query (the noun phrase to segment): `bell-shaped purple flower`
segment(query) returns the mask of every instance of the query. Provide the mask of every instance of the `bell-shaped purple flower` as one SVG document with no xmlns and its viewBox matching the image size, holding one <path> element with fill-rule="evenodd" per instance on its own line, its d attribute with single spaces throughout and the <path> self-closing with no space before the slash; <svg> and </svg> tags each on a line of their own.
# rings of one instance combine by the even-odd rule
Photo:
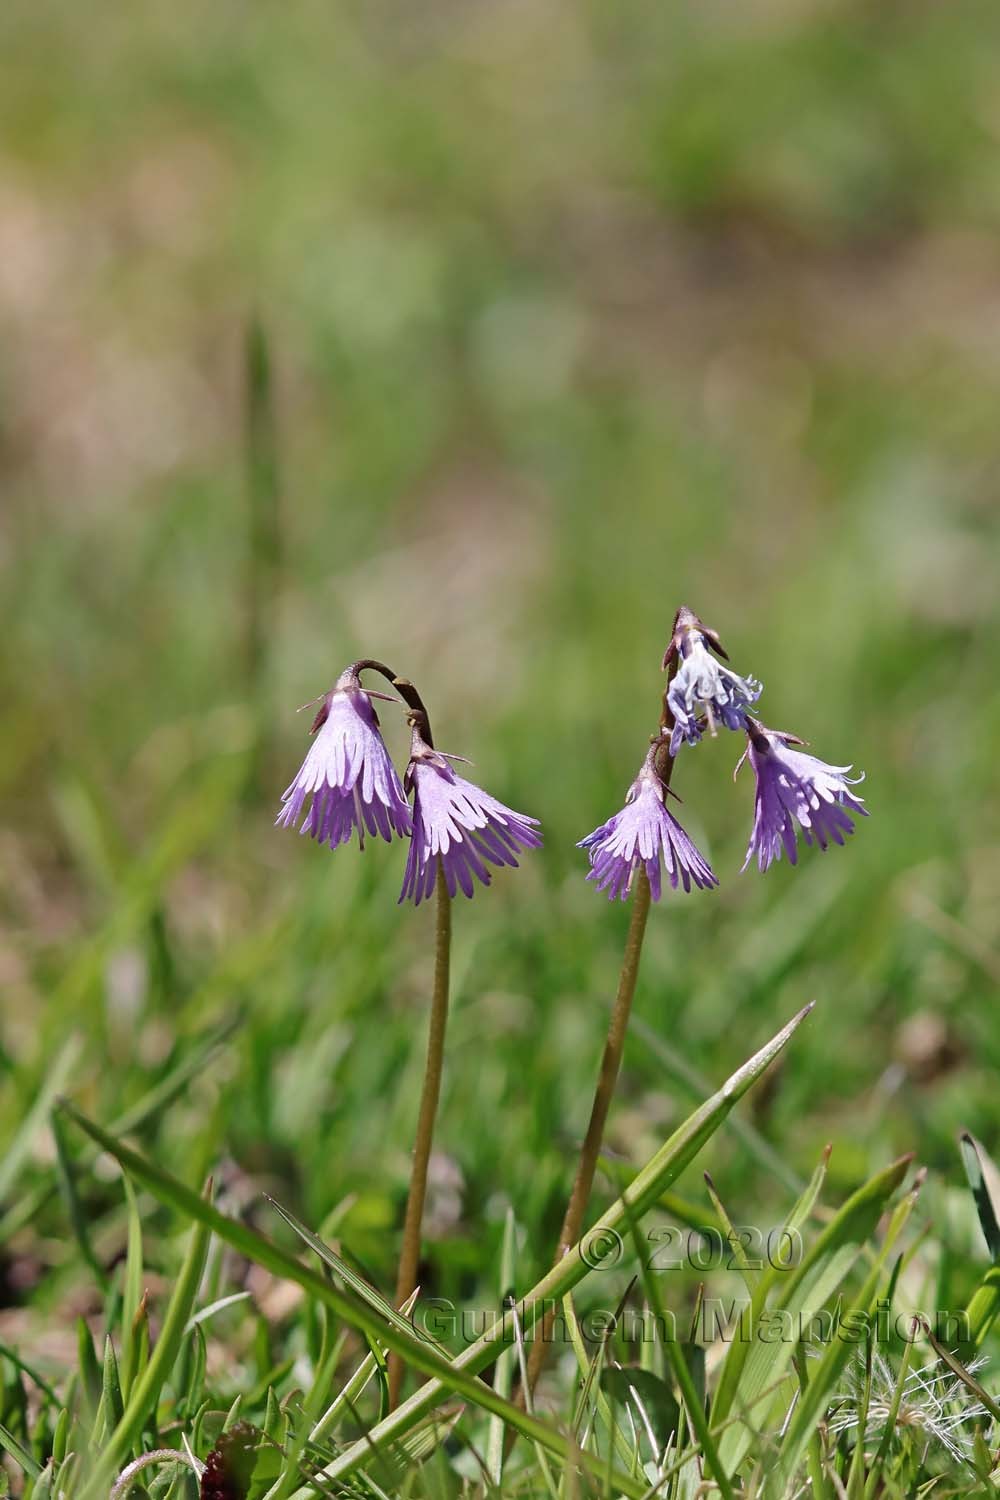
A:
<svg viewBox="0 0 1000 1500">
<path fill-rule="evenodd" d="M 748 756 L 756 777 L 754 825 L 743 867 L 744 871 L 755 855 L 761 872 L 785 852 L 793 866 L 797 861 L 796 822 L 806 845 L 816 844 L 825 851 L 831 841 L 840 845 L 855 829 L 847 810 L 857 815 L 868 816 L 861 800 L 850 793 L 849 787 L 858 784 L 864 776 L 849 777 L 852 766 L 833 766 L 792 747 L 803 742 L 792 735 L 771 731 L 751 719 L 747 725 L 748 746 L 736 770 Z"/>
<path fill-rule="evenodd" d="M 295 826 L 306 808 L 300 831 L 334 848 L 349 841 L 356 827 L 362 848 L 366 831 L 390 841 L 394 833 L 402 837 L 411 833 L 412 821 L 409 806 L 398 776 L 379 731 L 378 720 L 368 694 L 362 689 L 357 671 L 353 667 L 346 670 L 325 698 L 313 725 L 314 740 L 297 775 L 283 795 L 283 806 L 276 821 L 281 826 Z"/>
<path fill-rule="evenodd" d="M 439 860 L 451 898 L 459 886 L 468 898 L 473 895 L 475 877 L 487 886 L 492 882 L 488 865 L 518 867 L 517 850 L 541 846 L 538 820 L 513 811 L 475 785 L 457 775 L 448 762 L 462 757 L 448 756 L 427 746 L 416 724 L 412 730 L 411 757 L 404 780 L 407 789 L 413 791 L 413 831 L 399 902 L 411 897 L 416 906 L 433 892 Z"/>
<path fill-rule="evenodd" d="M 680 882 L 688 892 L 692 883 L 704 889 L 719 884 L 711 868 L 682 827 L 665 806 L 667 791 L 655 768 L 657 746 L 653 745 L 629 792 L 624 809 L 578 843 L 588 850 L 592 868 L 587 878 L 596 882 L 598 890 L 607 891 L 609 899 L 628 897 L 640 862 L 644 865 L 649 880 L 652 900 L 659 901 L 661 893 L 661 871 L 664 864 L 672 889 Z"/>
<path fill-rule="evenodd" d="M 761 684 L 752 678 L 743 678 L 719 661 L 711 650 L 722 651 L 715 636 L 689 624 L 683 624 L 675 633 L 676 650 L 682 660 L 668 690 L 667 701 L 674 718 L 670 752 L 676 756 L 682 743 L 696 744 L 701 738 L 704 717 L 713 733 L 717 722 L 732 730 L 742 730 L 746 712 L 762 693 Z"/>
</svg>

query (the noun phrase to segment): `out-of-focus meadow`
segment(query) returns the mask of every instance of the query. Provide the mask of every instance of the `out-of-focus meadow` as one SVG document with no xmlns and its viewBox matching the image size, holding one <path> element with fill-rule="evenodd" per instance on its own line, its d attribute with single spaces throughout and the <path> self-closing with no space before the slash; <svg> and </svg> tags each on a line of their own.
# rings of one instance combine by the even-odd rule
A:
<svg viewBox="0 0 1000 1500">
<path fill-rule="evenodd" d="M 0 697 L 1 1138 L 9 1142 L 49 1084 L 109 1123 L 142 1104 L 141 1147 L 189 1183 L 215 1168 L 231 1201 L 260 1223 L 267 1189 L 316 1227 L 328 1220 L 374 1279 L 392 1285 L 423 1056 L 433 918 L 397 904 L 402 848 L 327 851 L 271 827 L 279 797 L 304 753 L 309 715 L 295 713 L 357 655 L 378 655 L 420 684 L 442 748 L 470 756 L 490 791 L 543 820 L 547 847 L 455 909 L 454 1005 L 431 1195 L 424 1291 L 466 1297 L 493 1277 L 505 1205 L 516 1206 L 525 1279 L 548 1263 L 587 1112 L 628 915 L 588 887 L 578 839 L 618 808 L 656 721 L 662 655 L 675 606 L 687 602 L 721 632 L 737 670 L 763 678 L 765 722 L 804 735 L 823 758 L 864 768 L 870 816 L 847 848 L 740 876 L 753 799 L 735 735 L 682 752 L 675 778 L 684 820 L 722 878 L 718 893 L 667 897 L 652 915 L 609 1150 L 638 1165 L 700 1098 L 807 1000 L 817 1011 L 743 1117 L 759 1135 L 720 1134 L 703 1161 L 743 1222 L 772 1224 L 829 1141 L 834 1197 L 905 1149 L 931 1168 L 923 1211 L 936 1223 L 940 1304 L 960 1305 L 986 1259 L 955 1145 L 963 1125 L 996 1148 L 1000 948 L 996 666 L 1000 373 L 1000 22 L 988 4 L 604 6 L 580 3 L 153 5 L 88 12 L 66 0 L 14 1 L 0 15 Z M 76 1188 L 60 1193 L 51 1137 L 23 1129 L 4 1179 L 3 1341 L 57 1364 L 100 1291 L 95 1272 L 121 1249 L 120 1187 L 66 1138 Z M 265 465 L 248 463 L 246 349 L 256 318 L 273 383 L 280 508 L 271 526 Z M 171 1270 L 179 1225 L 150 1211 L 149 1261 Z M 280 1327 L 280 1292 L 261 1280 L 251 1290 Z M 200 1068 L 199 1048 L 230 1017 L 230 1036 Z M 402 719 L 385 706 L 389 743 L 405 754 Z M 227 1336 L 238 1361 L 248 1336 L 235 1312 Z"/>
</svg>

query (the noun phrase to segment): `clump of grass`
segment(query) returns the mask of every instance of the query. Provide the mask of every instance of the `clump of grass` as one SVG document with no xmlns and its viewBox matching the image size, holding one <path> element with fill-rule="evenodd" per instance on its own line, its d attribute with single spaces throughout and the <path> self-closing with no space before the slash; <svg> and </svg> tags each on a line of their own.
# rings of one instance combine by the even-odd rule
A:
<svg viewBox="0 0 1000 1500">
<path fill-rule="evenodd" d="M 732 1110 L 792 1041 L 806 1014 L 796 1017 L 694 1112 L 635 1175 L 588 1235 L 530 1289 L 502 1290 L 493 1320 L 458 1356 L 407 1309 L 400 1315 L 344 1256 L 275 1203 L 298 1246 L 320 1260 L 322 1275 L 277 1241 L 218 1207 L 210 1184 L 201 1194 L 68 1105 L 62 1117 L 122 1168 L 125 1187 L 125 1257 L 113 1274 L 97 1337 L 81 1323 L 77 1367 L 53 1382 L 6 1350 L 2 1442 L 24 1496 L 95 1500 L 100 1496 L 233 1496 L 286 1500 L 358 1486 L 369 1494 L 434 1494 L 442 1482 L 454 1495 L 604 1493 L 634 1497 L 681 1496 L 692 1486 L 725 1496 L 793 1494 L 807 1482 L 815 1494 L 873 1493 L 873 1485 L 957 1484 L 988 1465 L 995 1404 L 968 1397 L 980 1362 L 943 1377 L 915 1364 L 894 1376 L 891 1351 L 859 1364 L 858 1339 L 892 1308 L 920 1178 L 899 1196 L 910 1166 L 905 1159 L 877 1174 L 835 1211 L 821 1207 L 828 1155 L 786 1215 L 784 1229 L 803 1244 L 800 1259 L 759 1266 L 748 1256 L 715 1189 L 711 1196 L 746 1294 L 726 1339 L 709 1346 L 672 1329 L 643 1228 L 683 1169 L 701 1156 Z M 509 1359 L 541 1329 L 552 1305 L 562 1308 L 575 1375 L 534 1414 L 510 1403 Z M 168 1296 L 149 1299 L 142 1220 L 155 1202 L 188 1228 L 188 1241 Z M 298 1287 L 300 1299 L 277 1361 L 243 1290 L 248 1263 Z M 588 1344 L 579 1319 L 608 1269 L 608 1246 L 619 1246 L 619 1276 L 636 1272 L 595 1346 Z M 387 1406 L 386 1357 L 396 1351 L 426 1382 L 394 1412 Z M 510 1215 L 497 1285 L 506 1289 L 515 1274 L 515 1215 Z M 244 1350 L 236 1368 L 210 1354 L 214 1327 L 226 1325 L 225 1347 Z M 655 1333 L 637 1345 L 625 1314 L 630 1302 Z M 527 1438 L 505 1461 L 503 1432 Z"/>
</svg>

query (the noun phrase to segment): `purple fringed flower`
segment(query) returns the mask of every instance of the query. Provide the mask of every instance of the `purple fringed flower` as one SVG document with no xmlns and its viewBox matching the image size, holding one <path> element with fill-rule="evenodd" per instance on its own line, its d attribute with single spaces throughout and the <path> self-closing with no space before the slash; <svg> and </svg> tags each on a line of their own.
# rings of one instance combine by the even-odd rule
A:
<svg viewBox="0 0 1000 1500">
<path fill-rule="evenodd" d="M 716 876 L 680 824 L 665 807 L 666 789 L 654 766 L 657 746 L 653 746 L 629 791 L 624 809 L 577 844 L 588 850 L 592 868 L 587 878 L 596 882 L 598 890 L 607 891 L 609 899 L 620 897 L 623 901 L 630 892 L 639 863 L 644 864 L 653 900 L 659 901 L 661 893 L 661 853 L 673 889 L 681 882 L 688 892 L 692 883 L 704 889 L 718 884 Z"/>
<path fill-rule="evenodd" d="M 439 857 L 450 897 L 454 897 L 459 886 L 468 898 L 473 895 L 475 877 L 488 886 L 492 880 L 487 864 L 517 867 L 516 850 L 538 847 L 542 841 L 537 820 L 515 812 L 454 772 L 448 760 L 462 758 L 439 753 L 426 744 L 417 726 L 412 729 L 411 757 L 403 784 L 414 793 L 412 838 L 399 902 L 410 897 L 416 906 L 434 890 Z"/>
<path fill-rule="evenodd" d="M 830 841 L 842 846 L 845 836 L 854 833 L 854 825 L 846 810 L 867 817 L 866 807 L 847 790 L 865 778 L 848 776 L 851 766 L 832 766 L 791 746 L 804 743 L 791 735 L 770 731 L 751 719 L 747 726 L 748 746 L 737 766 L 737 772 L 747 755 L 756 775 L 754 825 L 743 867 L 744 871 L 755 854 L 762 873 L 785 851 L 791 864 L 797 863 L 795 820 L 799 824 L 804 842 L 810 846 L 814 841 L 825 851 Z"/>
<path fill-rule="evenodd" d="M 354 667 L 346 670 L 325 698 L 312 727 L 315 738 L 296 777 L 283 795 L 283 806 L 276 821 L 281 826 L 295 826 L 310 797 L 311 804 L 299 830 L 334 848 L 349 841 L 356 827 L 363 848 L 365 830 L 389 841 L 394 833 L 402 837 L 411 833 L 412 821 L 407 799 L 378 728 L 378 717 Z"/>
<path fill-rule="evenodd" d="M 701 737 L 703 727 L 699 717 L 704 714 L 713 733 L 716 722 L 721 722 L 728 730 L 744 729 L 744 714 L 761 695 L 762 685 L 752 678 L 743 678 L 717 660 L 709 648 L 722 652 L 715 635 L 685 623 L 675 633 L 675 647 L 682 660 L 668 690 L 668 704 L 675 720 L 669 752 L 676 756 L 682 743 L 696 744 Z"/>
</svg>

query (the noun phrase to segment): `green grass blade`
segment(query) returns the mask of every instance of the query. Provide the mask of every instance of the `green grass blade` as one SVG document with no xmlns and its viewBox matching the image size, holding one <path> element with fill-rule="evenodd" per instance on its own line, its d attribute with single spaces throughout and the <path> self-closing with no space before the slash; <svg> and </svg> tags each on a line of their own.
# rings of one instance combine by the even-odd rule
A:
<svg viewBox="0 0 1000 1500">
<path fill-rule="evenodd" d="M 42 1472 L 41 1467 L 30 1452 L 20 1442 L 4 1425 L 0 1424 L 0 1444 L 10 1455 L 29 1479 L 36 1479 Z"/>
<path fill-rule="evenodd" d="M 1000 1174 L 989 1155 L 979 1141 L 968 1132 L 963 1132 L 960 1138 L 960 1148 L 964 1167 L 974 1199 L 983 1233 L 992 1259 L 996 1262 L 1000 1257 L 1000 1224 L 997 1219 L 1000 1206 Z"/>
<path fill-rule="evenodd" d="M 102 1374 L 89 1326 L 82 1316 L 77 1319 L 77 1360 L 82 1389 L 83 1401 L 88 1421 L 93 1418 L 101 1398 L 102 1382 Z"/>
<path fill-rule="evenodd" d="M 57 1182 L 62 1191 L 71 1228 L 83 1260 L 104 1292 L 108 1289 L 108 1277 L 93 1248 L 91 1241 L 88 1217 L 80 1200 L 76 1185 L 77 1171 L 68 1148 L 64 1125 L 57 1111 L 50 1114 L 50 1126 L 56 1150 Z"/>
<path fill-rule="evenodd" d="M 806 1223 L 813 1211 L 821 1193 L 826 1179 L 831 1149 L 828 1145 L 822 1153 L 821 1158 L 812 1176 L 803 1191 L 797 1199 L 786 1221 L 785 1227 L 794 1230 L 800 1229 Z"/>
<path fill-rule="evenodd" d="M 716 1189 L 711 1175 L 707 1171 L 704 1175 L 707 1190 L 715 1212 L 722 1224 L 725 1241 L 729 1247 L 736 1267 L 739 1271 L 749 1294 L 752 1298 L 762 1277 L 762 1271 L 759 1266 L 752 1265 L 735 1227 Z"/>
<path fill-rule="evenodd" d="M 711 1082 L 673 1048 L 639 1016 L 632 1020 L 633 1031 L 652 1051 L 674 1079 L 681 1084 L 695 1097 L 703 1096 L 711 1090 Z M 739 1138 L 747 1150 L 762 1166 L 791 1192 L 798 1193 L 802 1188 L 802 1182 L 781 1156 L 750 1122 L 737 1117 L 729 1123 L 732 1133 Z"/>
<path fill-rule="evenodd" d="M 237 1012 L 196 1041 L 189 1052 L 181 1057 L 173 1068 L 126 1111 L 111 1122 L 109 1129 L 116 1135 L 131 1134 L 147 1123 L 182 1093 L 189 1083 L 211 1063 L 242 1022 L 242 1014 Z M 4 1241 L 36 1216 L 57 1192 L 57 1184 L 50 1179 L 44 1180 L 24 1195 L 0 1220 L 0 1243 Z M 91 1165 L 97 1153 L 90 1150 L 81 1157 L 81 1166 Z"/>
<path fill-rule="evenodd" d="M 817 1365 L 811 1368 L 807 1387 L 800 1396 L 782 1443 L 777 1463 L 770 1472 L 764 1494 L 766 1500 L 778 1500 L 787 1493 L 818 1422 L 832 1400 L 843 1369 L 856 1344 L 846 1337 L 834 1336 Z M 862 1286 L 841 1323 L 842 1330 L 849 1320 L 863 1319 L 868 1322 L 878 1292 L 885 1264 L 916 1203 L 920 1187 L 919 1182 L 912 1187 L 893 1212 L 882 1245 Z"/>
<path fill-rule="evenodd" d="M 240 1304 L 251 1300 L 251 1293 L 247 1291 L 241 1291 L 221 1297 L 191 1316 L 185 1331 L 189 1333 L 196 1327 L 202 1326 L 220 1312 L 231 1306 Z"/>
<path fill-rule="evenodd" d="M 126 1461 L 144 1426 L 154 1415 L 162 1387 L 170 1372 L 178 1355 L 203 1272 L 211 1230 L 198 1214 L 192 1214 L 193 1227 L 188 1248 L 155 1345 L 148 1364 L 134 1386 L 121 1419 L 98 1457 L 79 1500 L 95 1500 L 106 1493 L 110 1482 Z"/>
<path fill-rule="evenodd" d="M 776 1318 L 794 1332 L 776 1343 L 758 1337 L 759 1318 L 751 1330 L 753 1342 L 735 1387 L 723 1377 L 713 1409 L 713 1423 L 718 1425 L 732 1410 L 748 1417 L 759 1411 L 762 1398 L 788 1368 L 800 1335 L 849 1273 L 878 1224 L 889 1198 L 902 1182 L 912 1159 L 908 1156 L 890 1165 L 855 1192 L 819 1235 L 781 1289 L 780 1297 L 760 1311 L 770 1326 Z M 742 1420 L 728 1429 L 719 1448 L 728 1473 L 734 1473 L 749 1449 L 753 1438 L 753 1425 Z M 741 1346 L 738 1340 L 730 1345 L 730 1352 Z"/>
<path fill-rule="evenodd" d="M 122 1388 L 126 1401 L 137 1371 L 140 1336 L 140 1309 L 143 1291 L 143 1250 L 141 1220 L 134 1191 L 128 1177 L 123 1177 L 127 1207 L 128 1223 L 122 1311 Z"/>
<path fill-rule="evenodd" d="M 102 1403 L 108 1431 L 120 1424 L 124 1411 L 124 1406 L 119 1368 L 112 1339 L 108 1336 L 105 1340 L 103 1368 Z"/>
<path fill-rule="evenodd" d="M 36 1098 L 24 1117 L 0 1163 L 0 1203 L 7 1198 L 36 1139 L 48 1120 L 55 1100 L 65 1087 L 80 1054 L 81 1039 L 75 1034 L 68 1037 L 47 1070 Z"/>
<path fill-rule="evenodd" d="M 499 1302 L 502 1307 L 505 1298 L 513 1294 L 516 1274 L 516 1223 L 513 1208 L 508 1206 L 501 1249 L 499 1273 Z M 486 1448 L 486 1467 L 491 1481 L 498 1489 L 501 1485 L 506 1443 L 504 1425 L 498 1417 L 490 1417 Z M 501 1353 L 497 1359 L 494 1374 L 494 1389 L 505 1399 L 511 1395 L 515 1365 L 515 1351 L 511 1349 Z"/>
<path fill-rule="evenodd" d="M 412 1337 L 416 1331 L 412 1322 L 395 1309 L 387 1299 L 289 1211 L 284 1208 L 269 1195 L 264 1194 L 266 1200 L 314 1253 L 363 1301 L 367 1303 L 384 1321 L 397 1328 L 404 1336 Z M 425 1333 L 417 1334 L 443 1351 L 447 1356 L 447 1351 Z"/>
<path fill-rule="evenodd" d="M 968 1322 L 970 1341 L 976 1348 L 982 1343 L 1000 1312 L 1000 1266 L 991 1266 L 976 1289 L 967 1306 L 965 1311 Z"/>
<path fill-rule="evenodd" d="M 615 1421 L 611 1405 L 601 1385 L 601 1376 L 606 1350 L 606 1340 L 601 1340 L 592 1357 L 588 1354 L 571 1295 L 567 1294 L 562 1300 L 562 1309 L 583 1383 L 577 1403 L 577 1416 L 574 1422 L 574 1432 L 578 1431 L 589 1402 L 593 1400 L 596 1417 L 600 1419 L 609 1438 L 614 1444 L 623 1463 L 634 1472 L 638 1459 L 638 1451 L 630 1448 L 627 1436 L 619 1423 Z"/>
<path fill-rule="evenodd" d="M 379 1341 L 403 1355 L 412 1366 L 430 1377 L 438 1390 L 449 1390 L 499 1415 L 531 1442 L 539 1444 L 565 1461 L 569 1459 L 572 1447 L 561 1434 L 503 1399 L 459 1365 L 450 1363 L 427 1342 L 394 1323 L 384 1323 L 367 1303 L 350 1293 L 337 1290 L 330 1282 L 239 1221 L 226 1217 L 211 1203 L 85 1117 L 65 1100 L 60 1107 L 137 1181 L 160 1200 L 196 1223 L 206 1242 L 212 1232 L 249 1259 L 300 1286 L 373 1341 Z M 625 1476 L 614 1476 L 621 1494 L 641 1497 L 644 1488 Z M 147 1385 L 156 1361 L 156 1351 L 131 1400 L 125 1421 Z M 571 1452 L 582 1467 L 603 1473 L 603 1467 L 590 1455 Z M 80 1500 L 97 1500 L 92 1480 Z M 191 1309 L 189 1305 L 178 1333 L 178 1343 Z M 487 1364 L 495 1351 L 489 1348 L 480 1364 Z M 365 1451 L 370 1456 L 373 1448 L 366 1440 Z"/>
<path fill-rule="evenodd" d="M 256 740 L 251 790 L 267 790 L 259 785 L 270 720 L 268 663 L 275 632 L 275 618 L 282 554 L 278 444 L 270 351 L 266 332 L 256 316 L 248 322 L 245 338 L 245 439 L 248 500 L 248 547 L 246 583 L 246 658 L 248 697 L 254 708 Z"/>
<path fill-rule="evenodd" d="M 591 1272 L 584 1249 L 593 1237 L 626 1228 L 630 1217 L 640 1218 L 693 1159 L 729 1115 L 730 1111 L 779 1055 L 813 1007 L 806 1006 L 687 1119 L 635 1177 L 627 1189 L 587 1233 L 518 1303 L 521 1320 L 531 1328 L 554 1299 L 560 1299 Z M 325 1480 L 340 1480 L 370 1462 L 374 1445 L 395 1441 L 442 1399 L 443 1386 L 434 1379 L 414 1393 L 364 1438 L 352 1445 L 322 1472 Z M 501 1315 L 455 1360 L 452 1369 L 478 1371 L 493 1360 L 498 1342 L 505 1339 L 505 1320 Z M 308 1491 L 298 1491 L 294 1500 L 307 1500 Z"/>
</svg>

